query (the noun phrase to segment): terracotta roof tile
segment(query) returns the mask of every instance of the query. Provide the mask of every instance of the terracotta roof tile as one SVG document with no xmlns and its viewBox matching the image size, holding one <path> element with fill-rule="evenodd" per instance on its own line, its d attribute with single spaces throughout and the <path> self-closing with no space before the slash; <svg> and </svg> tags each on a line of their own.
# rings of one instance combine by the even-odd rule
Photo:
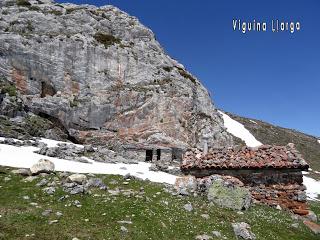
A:
<svg viewBox="0 0 320 240">
<path fill-rule="evenodd" d="M 298 151 L 295 148 L 293 144 L 289 144 L 286 146 L 279 146 L 263 145 L 257 148 L 244 147 L 240 148 L 210 149 L 208 154 L 204 155 L 199 149 L 191 149 L 186 152 L 183 157 L 183 162 L 181 166 L 181 170 L 200 169 L 246 169 L 265 168 L 288 169 L 292 168 L 304 170 L 307 170 L 309 167 Z"/>
</svg>

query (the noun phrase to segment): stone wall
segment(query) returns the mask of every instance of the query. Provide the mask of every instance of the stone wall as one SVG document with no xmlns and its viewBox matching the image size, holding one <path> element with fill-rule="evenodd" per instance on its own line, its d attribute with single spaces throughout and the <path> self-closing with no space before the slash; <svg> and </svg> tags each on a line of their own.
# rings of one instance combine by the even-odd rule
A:
<svg viewBox="0 0 320 240">
<path fill-rule="evenodd" d="M 196 170 L 190 171 L 190 174 L 199 178 L 199 179 L 216 174 L 235 177 L 241 181 L 250 191 L 255 202 L 266 204 L 272 206 L 276 206 L 278 205 L 283 208 L 292 210 L 294 213 L 302 215 L 308 214 L 306 199 L 305 187 L 303 184 L 302 172 L 298 169 L 259 169 L 251 170 L 247 169 L 237 170 L 220 170 L 207 169 L 203 170 Z"/>
</svg>

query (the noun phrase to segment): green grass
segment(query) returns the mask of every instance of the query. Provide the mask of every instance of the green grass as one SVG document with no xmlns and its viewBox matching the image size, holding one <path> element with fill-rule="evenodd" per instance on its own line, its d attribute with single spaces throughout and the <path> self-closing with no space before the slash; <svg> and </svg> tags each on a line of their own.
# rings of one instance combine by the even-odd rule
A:
<svg viewBox="0 0 320 240">
<path fill-rule="evenodd" d="M 288 239 L 292 240 L 319 239 L 300 223 L 297 229 L 290 226 L 294 221 L 287 212 L 273 209 L 266 206 L 255 206 L 241 215 L 233 211 L 219 208 L 215 206 L 209 206 L 206 200 L 201 197 L 186 197 L 182 198 L 166 193 L 163 189 L 163 185 L 137 180 L 130 180 L 128 185 L 123 185 L 124 178 L 118 176 L 106 175 L 101 177 L 110 189 L 117 187 L 124 189 L 131 189 L 135 192 L 134 196 L 128 197 L 123 195 L 111 196 L 107 191 L 95 190 L 91 194 L 71 196 L 63 201 L 57 201 L 61 196 L 66 195 L 60 188 L 52 197 L 44 194 L 40 188 L 35 186 L 40 179 L 30 183 L 22 182 L 23 177 L 11 174 L 9 169 L 0 167 L 0 193 L 0 239 L 25 239 L 28 233 L 28 239 L 71 239 L 75 237 L 83 239 L 194 239 L 196 235 L 205 233 L 209 234 L 214 230 L 219 231 L 228 239 L 235 239 L 231 225 L 235 221 L 245 221 L 250 224 L 258 239 Z M 194 211 L 189 213 L 183 209 L 183 205 L 189 202 L 193 205 Z M 47 209 L 52 209 L 53 213 L 47 217 L 42 216 L 42 212 Z M 79 200 L 82 205 L 81 209 L 72 205 L 73 200 Z M 125 226 L 129 230 L 127 234 L 121 233 L 120 229 L 121 225 Z M 130 220 L 134 224 L 119 224 L 120 220 Z M 200 214 L 209 214 L 210 220 L 203 219 Z M 49 225 L 49 220 L 59 219 L 59 222 Z M 63 216 L 58 218 L 54 215 L 58 211 L 62 212 Z M 144 187 L 145 194 L 138 194 L 140 187 Z M 30 202 L 37 202 L 39 207 L 30 206 Z M 3 178 L 11 176 L 11 181 L 5 182 Z M 110 180 L 117 180 L 118 184 L 112 185 Z M 24 200 L 22 196 L 29 196 L 31 200 Z M 51 175 L 46 178 L 54 179 L 55 175 Z M 319 209 L 318 205 L 312 207 Z M 84 219 L 89 219 L 88 223 Z"/>
</svg>

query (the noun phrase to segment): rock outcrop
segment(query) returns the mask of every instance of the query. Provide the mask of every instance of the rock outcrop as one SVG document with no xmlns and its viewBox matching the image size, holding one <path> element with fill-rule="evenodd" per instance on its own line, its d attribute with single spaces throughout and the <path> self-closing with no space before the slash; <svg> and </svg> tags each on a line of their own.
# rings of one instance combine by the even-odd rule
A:
<svg viewBox="0 0 320 240">
<path fill-rule="evenodd" d="M 52 1 L 2 0 L 0 4 L 0 77 L 8 79 L 23 96 L 24 103 L 30 111 L 60 123 L 72 138 L 80 142 L 108 143 L 123 142 L 143 142 L 172 145 L 202 147 L 204 136 L 210 147 L 232 146 L 233 142 L 232 138 L 225 130 L 222 119 L 215 108 L 207 91 L 196 77 L 191 74 L 179 63 L 167 55 L 156 40 L 152 31 L 141 24 L 137 19 L 112 6 L 97 7 L 88 5 L 56 4 Z"/>
</svg>

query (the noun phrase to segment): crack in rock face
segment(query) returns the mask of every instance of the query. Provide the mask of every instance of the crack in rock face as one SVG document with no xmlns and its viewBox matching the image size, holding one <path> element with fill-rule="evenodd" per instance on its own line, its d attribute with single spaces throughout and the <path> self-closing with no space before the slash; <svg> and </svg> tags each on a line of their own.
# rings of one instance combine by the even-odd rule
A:
<svg viewBox="0 0 320 240">
<path fill-rule="evenodd" d="M 133 17 L 113 6 L 98 7 L 86 5 L 56 4 L 52 1 L 45 1 L 41 4 L 30 0 L 30 5 L 22 6 L 11 0 L 5 0 L 0 3 L 1 8 L 0 31 L 0 76 L 15 84 L 17 89 L 24 95 L 24 102 L 32 112 L 45 114 L 59 120 L 68 131 L 69 135 L 80 142 L 108 144 L 116 141 L 125 142 L 142 142 L 184 147 L 197 146 L 202 148 L 204 144 L 212 147 L 233 146 L 233 139 L 223 126 L 223 121 L 212 102 L 208 92 L 200 82 L 179 63 L 166 54 L 151 30 L 142 25 L 137 18 Z"/>
</svg>

